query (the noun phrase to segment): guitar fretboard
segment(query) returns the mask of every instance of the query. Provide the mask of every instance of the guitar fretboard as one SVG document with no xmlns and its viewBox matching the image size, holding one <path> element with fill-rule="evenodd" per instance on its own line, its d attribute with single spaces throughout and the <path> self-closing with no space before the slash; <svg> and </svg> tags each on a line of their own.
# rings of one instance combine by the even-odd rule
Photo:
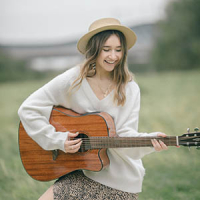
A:
<svg viewBox="0 0 200 200">
<path fill-rule="evenodd" d="M 110 148 L 121 148 L 140 147 L 151 147 L 153 146 L 151 140 L 151 139 L 155 139 L 163 141 L 167 146 L 177 146 L 177 138 L 174 136 L 170 136 L 166 137 L 123 137 L 95 137 L 83 138 L 82 141 L 83 141 L 82 146 L 85 150 L 93 149 Z"/>
</svg>

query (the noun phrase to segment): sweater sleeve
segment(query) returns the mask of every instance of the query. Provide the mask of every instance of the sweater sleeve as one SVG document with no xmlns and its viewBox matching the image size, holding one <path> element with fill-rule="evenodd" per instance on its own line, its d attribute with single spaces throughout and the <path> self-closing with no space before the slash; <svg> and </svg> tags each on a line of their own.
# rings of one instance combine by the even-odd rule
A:
<svg viewBox="0 0 200 200">
<path fill-rule="evenodd" d="M 64 147 L 64 143 L 68 136 L 68 132 L 56 132 L 55 128 L 49 123 L 49 119 L 51 114 L 52 108 L 55 105 L 64 105 L 66 94 L 69 88 L 69 79 L 70 69 L 69 72 L 66 72 L 58 76 L 28 97 L 23 103 L 19 109 L 18 114 L 23 125 L 28 135 L 41 146 L 44 150 L 50 150 L 59 149 L 65 152 Z"/>
<path fill-rule="evenodd" d="M 126 114 L 128 109 L 128 115 L 124 114 L 121 112 L 124 118 L 123 123 L 119 130 L 118 131 L 118 135 L 121 137 L 149 137 L 151 136 L 156 137 L 158 133 L 159 132 L 147 133 L 139 133 L 138 130 L 139 117 L 140 103 L 140 90 L 137 84 L 134 83 L 134 90 L 131 91 L 127 97 L 128 99 L 127 98 L 126 108 L 122 110 L 126 110 Z M 144 156 L 155 151 L 156 150 L 152 147 L 137 147 L 133 148 L 126 148 L 121 151 L 124 151 L 126 155 L 131 157 L 134 159 L 140 159 Z"/>
</svg>

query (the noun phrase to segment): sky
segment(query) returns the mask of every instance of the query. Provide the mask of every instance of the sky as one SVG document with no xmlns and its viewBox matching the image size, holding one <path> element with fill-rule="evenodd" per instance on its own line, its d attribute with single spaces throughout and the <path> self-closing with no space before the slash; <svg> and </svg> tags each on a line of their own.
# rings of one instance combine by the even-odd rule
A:
<svg viewBox="0 0 200 200">
<path fill-rule="evenodd" d="M 144 23 L 152 23 L 160 19 L 164 18 L 166 5 L 170 0 L 0 0 L 0 44 L 21 44 L 60 43 L 58 42 L 68 41 L 79 38 L 83 34 L 87 32 L 90 24 L 97 19 L 107 17 L 111 17 L 118 18 L 122 24 L 129 26 L 132 25 L 136 25 Z"/>
</svg>

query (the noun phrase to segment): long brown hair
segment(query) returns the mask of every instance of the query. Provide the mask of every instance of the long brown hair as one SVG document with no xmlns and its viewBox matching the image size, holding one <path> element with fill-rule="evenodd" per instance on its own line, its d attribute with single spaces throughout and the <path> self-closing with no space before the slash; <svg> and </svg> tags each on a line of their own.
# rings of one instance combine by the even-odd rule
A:
<svg viewBox="0 0 200 200">
<path fill-rule="evenodd" d="M 95 75 L 95 71 L 94 68 L 96 60 L 102 50 L 105 43 L 110 36 L 114 34 L 120 39 L 122 54 L 123 55 L 120 61 L 115 67 L 113 71 L 111 73 L 111 77 L 114 83 L 115 83 L 114 94 L 114 102 L 116 102 L 118 106 L 121 105 L 123 106 L 126 100 L 125 89 L 126 84 L 130 81 L 132 80 L 132 74 L 129 70 L 127 64 L 127 48 L 126 39 L 122 32 L 115 30 L 108 30 L 99 33 L 93 36 L 89 41 L 86 47 L 86 51 L 85 56 L 86 60 L 85 61 L 81 66 L 81 70 L 79 75 L 78 77 L 73 83 L 70 91 L 81 84 L 84 78 L 90 76 L 90 77 Z"/>
</svg>

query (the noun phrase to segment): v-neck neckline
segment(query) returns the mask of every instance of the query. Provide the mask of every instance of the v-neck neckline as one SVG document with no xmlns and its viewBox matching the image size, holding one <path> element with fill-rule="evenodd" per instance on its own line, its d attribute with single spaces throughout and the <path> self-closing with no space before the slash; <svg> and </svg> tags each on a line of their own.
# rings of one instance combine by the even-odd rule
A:
<svg viewBox="0 0 200 200">
<path fill-rule="evenodd" d="M 86 86 L 88 87 L 90 92 L 95 99 L 99 102 L 103 102 L 107 100 L 111 95 L 113 92 L 113 90 L 105 97 L 103 99 L 99 99 L 95 93 L 91 86 L 86 78 L 85 79 L 84 77 L 83 82 L 85 82 Z"/>
</svg>

